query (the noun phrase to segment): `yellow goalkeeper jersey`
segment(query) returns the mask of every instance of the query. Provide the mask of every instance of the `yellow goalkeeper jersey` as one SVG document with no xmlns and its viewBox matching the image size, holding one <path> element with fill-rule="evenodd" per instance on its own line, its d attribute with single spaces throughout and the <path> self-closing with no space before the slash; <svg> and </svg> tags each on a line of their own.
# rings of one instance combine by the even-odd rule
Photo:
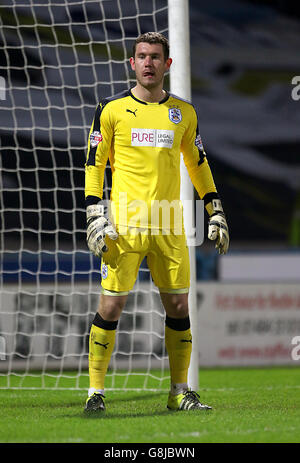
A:
<svg viewBox="0 0 300 463">
<path fill-rule="evenodd" d="M 112 175 L 111 200 L 113 204 L 113 220 L 116 225 L 126 225 L 134 223 L 138 227 L 161 227 L 153 217 L 157 217 L 152 209 L 164 205 L 171 208 L 180 201 L 180 158 L 181 152 L 191 180 L 201 199 L 209 193 L 216 193 L 216 189 L 199 133 L 197 114 L 192 104 L 178 97 L 168 93 L 161 102 L 151 103 L 137 99 L 130 89 L 104 100 L 98 104 L 89 135 L 85 175 L 85 197 L 103 198 L 104 171 L 109 158 Z M 175 212 L 169 226 L 173 227 L 177 217 Z"/>
</svg>

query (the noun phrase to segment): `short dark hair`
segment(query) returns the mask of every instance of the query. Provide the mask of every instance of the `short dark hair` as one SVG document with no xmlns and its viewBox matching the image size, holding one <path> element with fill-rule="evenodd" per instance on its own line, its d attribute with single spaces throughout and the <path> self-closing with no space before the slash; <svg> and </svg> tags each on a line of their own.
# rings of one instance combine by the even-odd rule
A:
<svg viewBox="0 0 300 463">
<path fill-rule="evenodd" d="M 133 46 L 133 57 L 135 57 L 136 47 L 138 43 L 145 42 L 151 44 L 161 44 L 163 48 L 163 51 L 165 60 L 169 59 L 169 44 L 168 40 L 165 36 L 160 33 L 156 32 L 148 32 L 138 36 Z"/>
</svg>

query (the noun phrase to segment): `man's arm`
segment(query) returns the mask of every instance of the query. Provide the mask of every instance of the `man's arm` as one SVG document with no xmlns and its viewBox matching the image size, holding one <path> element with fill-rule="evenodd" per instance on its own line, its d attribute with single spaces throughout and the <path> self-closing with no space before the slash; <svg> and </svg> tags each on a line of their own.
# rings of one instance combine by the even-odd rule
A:
<svg viewBox="0 0 300 463">
<path fill-rule="evenodd" d="M 89 133 L 87 155 L 85 167 L 85 190 L 86 206 L 96 203 L 103 197 L 103 191 L 104 173 L 110 149 L 112 136 L 112 129 L 108 112 L 105 108 L 105 100 L 103 103 L 99 103 L 96 109 L 92 125 Z"/>
<path fill-rule="evenodd" d="M 103 195 L 103 191 L 104 173 L 110 149 L 113 132 L 108 110 L 104 111 L 105 105 L 105 101 L 97 106 L 92 126 L 89 133 L 87 159 L 85 166 L 85 194 L 87 222 L 87 244 L 91 252 L 98 257 L 101 257 L 103 252 L 107 252 L 108 248 L 105 242 L 105 235 L 108 235 L 113 240 L 117 239 L 118 235 L 108 218 L 108 209 L 101 200 Z"/>
<path fill-rule="evenodd" d="M 199 195 L 200 199 L 204 200 L 204 205 L 209 216 L 208 229 L 208 238 L 211 240 L 216 240 L 216 247 L 220 254 L 225 254 L 229 246 L 229 236 L 228 227 L 220 198 L 218 194 L 210 167 L 207 160 L 205 151 L 202 142 L 199 130 L 197 115 L 193 108 L 190 124 L 183 138 L 181 147 L 185 164 L 192 182 Z"/>
</svg>

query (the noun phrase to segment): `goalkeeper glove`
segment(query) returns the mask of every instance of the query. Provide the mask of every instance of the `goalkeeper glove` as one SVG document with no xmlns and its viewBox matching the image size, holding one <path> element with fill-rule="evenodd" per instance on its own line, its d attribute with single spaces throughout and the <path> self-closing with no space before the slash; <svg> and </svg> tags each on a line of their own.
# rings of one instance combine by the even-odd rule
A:
<svg viewBox="0 0 300 463">
<path fill-rule="evenodd" d="M 99 203 L 92 205 L 88 206 L 86 210 L 87 218 L 87 243 L 88 247 L 93 254 L 97 257 L 101 257 L 103 253 L 108 251 L 108 248 L 105 242 L 105 236 L 107 235 L 111 240 L 117 240 L 118 234 L 109 219 L 105 217 L 105 206 Z"/>
<path fill-rule="evenodd" d="M 229 234 L 228 227 L 220 199 L 213 199 L 206 207 L 210 216 L 208 223 L 208 238 L 211 240 L 216 240 L 215 248 L 219 250 L 219 254 L 224 254 L 228 251 L 229 243 Z"/>
</svg>

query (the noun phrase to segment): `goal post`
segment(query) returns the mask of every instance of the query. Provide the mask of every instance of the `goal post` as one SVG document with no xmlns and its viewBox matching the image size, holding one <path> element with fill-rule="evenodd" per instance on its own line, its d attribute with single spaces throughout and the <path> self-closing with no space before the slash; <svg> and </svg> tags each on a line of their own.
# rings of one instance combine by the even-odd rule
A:
<svg viewBox="0 0 300 463">
<path fill-rule="evenodd" d="M 176 95 L 185 99 L 191 102 L 191 70 L 189 22 L 189 0 L 168 0 L 168 17 L 169 31 L 170 55 L 173 60 L 170 70 L 170 91 Z M 191 360 L 188 377 L 189 385 L 192 389 L 197 391 L 199 387 L 198 344 L 198 324 L 197 309 L 196 286 L 196 259 L 194 246 L 189 246 L 190 263 L 191 283 L 189 295 L 189 309 L 192 335 L 193 339 Z M 184 200 L 193 200 L 194 196 L 194 189 L 181 156 L 181 198 Z M 190 229 L 190 224 L 195 222 L 190 214 L 192 209 L 184 210 L 184 220 L 186 232 Z"/>
<path fill-rule="evenodd" d="M 0 388 L 63 388 L 86 389 L 88 382 L 88 336 L 91 323 L 97 309 L 100 289 L 99 260 L 93 257 L 86 246 L 86 220 L 84 198 L 84 168 L 88 134 L 98 100 L 133 86 L 135 81 L 128 62 L 135 38 L 141 33 L 154 30 L 169 36 L 173 61 L 170 77 L 171 92 L 191 100 L 188 10 L 188 0 L 133 0 L 129 3 L 118 0 L 85 0 L 48 2 L 25 0 L 18 1 L 3 0 L 0 5 L 1 26 L 0 33 L 0 119 L 0 328 Z M 168 359 L 164 343 L 164 312 L 157 289 L 151 280 L 148 268 L 142 263 L 137 282 L 129 297 L 118 327 L 115 347 L 108 373 L 107 389 L 167 390 L 169 386 Z M 191 264 L 191 287 L 190 300 L 192 332 L 197 328 L 195 296 L 195 249 L 190 248 Z M 189 376 L 190 387 L 198 389 L 197 336 L 194 332 L 192 360 Z M 182 174 L 183 197 L 192 198 L 194 193 L 184 168 Z M 111 173 L 108 165 L 105 174 L 104 193 L 110 192 Z M 176 35 L 180 36 L 180 42 L 175 43 Z"/>
</svg>

